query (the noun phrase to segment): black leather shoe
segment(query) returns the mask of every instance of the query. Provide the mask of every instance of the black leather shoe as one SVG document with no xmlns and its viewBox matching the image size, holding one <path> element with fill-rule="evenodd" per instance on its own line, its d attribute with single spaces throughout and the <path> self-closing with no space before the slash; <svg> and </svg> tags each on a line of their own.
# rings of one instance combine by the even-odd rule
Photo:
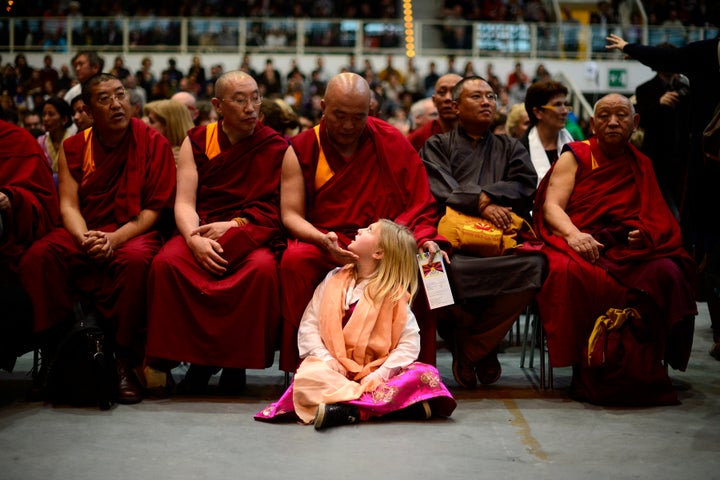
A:
<svg viewBox="0 0 720 480">
<path fill-rule="evenodd" d="M 715 342 L 709 352 L 710 355 L 714 358 L 720 361 L 720 342 Z"/>
<path fill-rule="evenodd" d="M 235 396 L 240 394 L 246 388 L 246 373 L 245 369 L 229 368 L 223 368 L 218 385 L 218 390 L 221 395 Z"/>
<path fill-rule="evenodd" d="M 219 367 L 191 364 L 184 378 L 177 386 L 176 393 L 180 395 L 201 395 L 207 393 L 209 380 L 213 375 L 219 371 Z"/>
<path fill-rule="evenodd" d="M 501 365 L 497 357 L 497 353 L 493 352 L 476 364 L 475 368 L 478 381 L 484 385 L 489 385 L 498 381 L 501 375 L 502 371 Z"/>
<path fill-rule="evenodd" d="M 356 406 L 347 404 L 327 404 L 321 403 L 318 408 L 314 423 L 314 429 L 319 430 L 336 426 L 353 424 L 359 422 L 359 411 Z"/>
<path fill-rule="evenodd" d="M 458 357 L 461 355 L 453 355 L 452 372 L 455 379 L 459 386 L 469 389 L 475 389 L 477 386 L 477 380 L 474 368 L 470 365 L 460 361 Z"/>
<path fill-rule="evenodd" d="M 143 391 L 135 374 L 135 373 L 126 360 L 118 358 L 116 362 L 116 366 L 118 377 L 118 403 L 125 404 L 133 404 L 141 402 L 143 398 Z"/>
<path fill-rule="evenodd" d="M 425 401 L 420 401 L 400 410 L 388 414 L 381 417 L 393 420 L 426 420 L 432 418 L 432 411 L 429 403 L 426 399 Z"/>
</svg>

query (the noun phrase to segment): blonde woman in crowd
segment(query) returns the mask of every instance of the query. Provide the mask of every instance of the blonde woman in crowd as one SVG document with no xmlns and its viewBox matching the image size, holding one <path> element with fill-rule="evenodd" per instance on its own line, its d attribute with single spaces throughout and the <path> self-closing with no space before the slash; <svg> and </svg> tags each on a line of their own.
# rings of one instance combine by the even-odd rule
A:
<svg viewBox="0 0 720 480">
<path fill-rule="evenodd" d="M 524 104 L 520 103 L 513 106 L 508 113 L 505 128 L 506 126 L 506 134 L 511 137 L 516 138 L 522 137 L 530 125 L 530 120 Z"/>
<path fill-rule="evenodd" d="M 147 122 L 149 126 L 159 131 L 162 135 L 166 137 L 171 144 L 176 163 L 178 159 L 181 144 L 187 135 L 187 131 L 194 127 L 189 111 L 185 105 L 175 100 L 159 100 L 148 103 L 144 108 L 144 112 L 147 118 Z"/>
</svg>

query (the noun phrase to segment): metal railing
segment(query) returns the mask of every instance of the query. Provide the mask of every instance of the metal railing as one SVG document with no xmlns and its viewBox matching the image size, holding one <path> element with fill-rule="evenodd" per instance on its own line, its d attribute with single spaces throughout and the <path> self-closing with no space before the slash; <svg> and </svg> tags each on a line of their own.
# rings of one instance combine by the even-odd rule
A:
<svg viewBox="0 0 720 480">
<path fill-rule="evenodd" d="M 394 21 L 371 19 L 219 18 L 153 17 L 115 17 L 71 18 L 35 17 L 0 19 L 0 50 L 6 52 L 72 52 L 93 47 L 107 52 L 131 53 L 144 52 L 203 53 L 287 53 L 296 55 L 328 53 L 368 55 L 382 53 L 405 53 L 404 26 L 400 20 Z M 652 46 L 666 41 L 679 47 L 689 42 L 717 36 L 718 28 L 691 27 L 605 26 L 574 23 L 531 23 L 470 22 L 451 20 L 415 21 L 416 51 L 418 56 L 449 55 L 495 56 L 502 55 L 529 58 L 587 59 L 592 58 L 615 58 L 622 54 L 605 51 L 605 37 L 610 33 L 616 33 L 631 42 L 644 42 Z"/>
</svg>

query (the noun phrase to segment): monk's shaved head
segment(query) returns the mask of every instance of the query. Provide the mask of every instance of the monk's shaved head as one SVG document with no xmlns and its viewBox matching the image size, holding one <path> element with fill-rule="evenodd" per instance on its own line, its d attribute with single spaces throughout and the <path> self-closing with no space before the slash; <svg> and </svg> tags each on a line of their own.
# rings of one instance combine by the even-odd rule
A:
<svg viewBox="0 0 720 480">
<path fill-rule="evenodd" d="M 331 78 L 327 85 L 324 99 L 325 103 L 332 103 L 341 99 L 351 97 L 355 100 L 365 99 L 369 107 L 370 99 L 370 88 L 366 80 L 358 74 L 347 72 L 343 72 Z"/>
<path fill-rule="evenodd" d="M 237 82 L 241 81 L 245 79 L 249 79 L 255 82 L 252 76 L 245 72 L 237 70 L 238 71 L 232 71 L 225 73 L 219 77 L 215 84 L 215 94 L 217 98 L 222 98 L 226 92 L 225 91 L 231 83 Z"/>
<path fill-rule="evenodd" d="M 634 106 L 628 97 L 617 93 L 611 93 L 599 99 L 595 104 L 593 110 L 593 115 L 595 115 L 600 105 L 608 103 L 618 102 L 626 104 L 630 109 L 632 115 L 636 114 Z"/>
</svg>

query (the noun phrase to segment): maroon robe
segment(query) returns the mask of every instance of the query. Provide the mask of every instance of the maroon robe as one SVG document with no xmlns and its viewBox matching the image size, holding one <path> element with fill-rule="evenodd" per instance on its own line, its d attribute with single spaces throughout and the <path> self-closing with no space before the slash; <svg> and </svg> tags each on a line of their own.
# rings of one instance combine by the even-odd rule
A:
<svg viewBox="0 0 720 480">
<path fill-rule="evenodd" d="M 585 142 L 574 142 L 567 145 L 578 161 L 575 186 L 565 210 L 577 228 L 591 235 L 604 246 L 599 260 L 593 264 L 584 259 L 568 246 L 565 240 L 553 234 L 541 215 L 535 215 L 536 231 L 545 243 L 542 251 L 548 258 L 549 272 L 537 299 L 547 337 L 551 366 L 558 367 L 579 364 L 582 350 L 597 318 L 610 307 L 638 306 L 646 322 L 658 328 L 658 350 L 672 367 L 684 370 L 689 359 L 696 308 L 691 280 L 693 263 L 683 248 L 679 226 L 667 206 L 657 185 L 650 160 L 632 146 L 628 154 L 607 160 L 593 138 Z M 630 248 L 627 243 L 628 231 L 639 228 L 649 242 L 643 248 Z M 550 177 L 548 173 L 538 189 L 535 211 L 541 213 Z M 593 157 L 597 164 L 593 169 Z"/>
<path fill-rule="evenodd" d="M 433 120 L 428 122 L 421 127 L 409 133 L 407 139 L 418 153 L 422 149 L 427 139 L 436 134 L 444 133 L 438 120 Z"/>
<path fill-rule="evenodd" d="M 10 197 L 11 209 L 1 211 L 3 228 L 0 238 L 0 284 L 8 284 L 5 274 L 14 276 L 20 259 L 30 245 L 60 223 L 57 191 L 52 176 L 52 172 L 42 151 L 29 133 L 24 129 L 0 120 L 0 191 Z"/>
<path fill-rule="evenodd" d="M 149 326 L 147 352 L 149 357 L 231 368 L 266 368 L 272 364 L 280 317 L 278 294 L 277 254 L 282 244 L 279 213 L 279 185 L 281 165 L 289 143 L 270 128 L 258 123 L 254 134 L 232 145 L 219 124 L 217 130 L 221 153 L 210 160 L 206 154 L 206 126 L 196 127 L 189 134 L 198 171 L 197 211 L 202 224 L 242 217 L 250 220 L 246 226 L 229 229 L 219 240 L 224 250 L 223 257 L 229 261 L 227 273 L 222 276 L 213 275 L 198 263 L 181 235 L 177 235 L 168 242 L 154 260 L 149 278 Z"/>
<path fill-rule="evenodd" d="M 146 313 L 146 281 L 150 263 L 162 244 L 162 237 L 155 229 L 132 238 L 116 249 L 111 259 L 105 263 L 92 260 L 78 245 L 66 229 L 58 227 L 33 245 L 21 262 L 21 279 L 33 302 L 35 321 L 35 331 L 42 331 L 68 319 L 73 310 L 73 302 L 77 300 L 91 300 L 100 314 L 115 326 L 117 345 L 143 350 Z M 129 132 L 120 145 L 106 152 L 94 134 L 92 138 L 92 155 L 96 169 L 91 173 L 83 175 L 83 160 L 85 144 L 85 133 L 81 132 L 67 139 L 63 144 L 70 173 L 78 183 L 78 193 L 81 212 L 89 229 L 113 232 L 146 209 L 160 211 L 171 206 L 175 188 L 175 166 L 171 147 L 163 136 L 137 119 L 131 119 Z"/>
<path fill-rule="evenodd" d="M 0 210 L 0 334 L 0 368 L 12 371 L 17 356 L 33 348 L 32 335 L 32 308 L 24 291 L 21 287 L 18 269 L 21 258 L 34 241 L 60 223 L 57 192 L 50 167 L 42 151 L 28 131 L 0 120 L 0 192 L 8 196 L 11 208 Z"/>
<path fill-rule="evenodd" d="M 398 130 L 384 121 L 369 117 L 360 141 L 360 147 L 351 158 L 344 158 L 327 139 L 324 122 L 320 123 L 320 136 L 324 153 L 334 176 L 318 189 L 315 189 L 315 173 L 318 165 L 319 149 L 316 133 L 312 129 L 293 137 L 292 142 L 303 172 L 306 192 L 306 219 L 322 232 L 333 231 L 337 233 L 341 247 L 346 248 L 359 229 L 367 226 L 381 218 L 387 218 L 408 227 L 413 233 L 419 246 L 430 240 L 447 243 L 437 232 L 437 206 L 430 191 L 426 171 L 417 153 Z M 332 268 L 337 266 L 325 251 L 315 245 L 291 239 L 281 261 L 280 273 L 281 291 L 281 305 L 284 319 L 280 366 L 284 371 L 294 371 L 298 365 L 297 344 L 297 331 L 302 315 L 312 296 L 316 286 Z M 434 364 L 434 342 L 431 348 L 422 348 L 421 361 Z M 430 326 L 422 324 L 423 313 L 415 310 L 423 332 L 431 330 L 434 341 L 434 324 Z M 421 291 L 414 305 L 427 311 L 427 303 Z"/>
</svg>

